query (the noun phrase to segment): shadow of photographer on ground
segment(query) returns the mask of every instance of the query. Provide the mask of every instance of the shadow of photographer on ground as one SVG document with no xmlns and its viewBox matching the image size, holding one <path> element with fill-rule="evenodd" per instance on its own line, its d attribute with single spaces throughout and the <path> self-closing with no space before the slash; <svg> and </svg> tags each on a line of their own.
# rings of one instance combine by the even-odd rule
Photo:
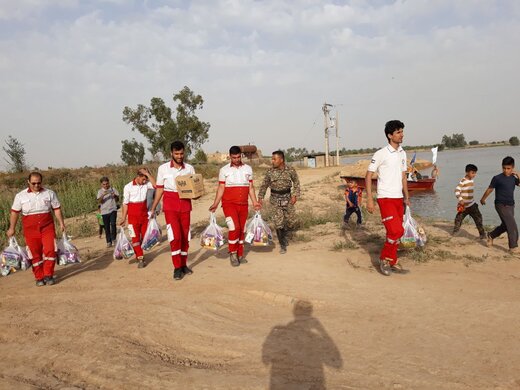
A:
<svg viewBox="0 0 520 390">
<path fill-rule="evenodd" d="M 318 319 L 312 316 L 313 307 L 309 301 L 297 301 L 293 307 L 294 320 L 285 325 L 280 325 L 273 328 L 263 344 L 262 353 L 263 364 L 271 366 L 269 389 L 273 390 L 282 389 L 286 390 L 295 389 L 326 389 L 326 384 L 324 370 L 324 365 L 339 369 L 343 364 L 339 350 Z"/>
</svg>

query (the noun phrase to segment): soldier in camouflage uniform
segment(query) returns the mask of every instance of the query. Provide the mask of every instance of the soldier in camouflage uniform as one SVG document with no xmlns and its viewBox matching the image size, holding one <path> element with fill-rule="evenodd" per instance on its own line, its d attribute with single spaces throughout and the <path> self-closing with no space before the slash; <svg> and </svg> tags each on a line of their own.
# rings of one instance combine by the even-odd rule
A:
<svg viewBox="0 0 520 390">
<path fill-rule="evenodd" d="M 300 185 L 298 176 L 294 168 L 286 165 L 283 151 L 275 151 L 272 155 L 272 165 L 274 166 L 267 171 L 262 184 L 259 190 L 258 199 L 261 205 L 266 194 L 268 186 L 271 189 L 270 194 L 270 203 L 274 212 L 272 220 L 275 226 L 280 245 L 280 254 L 286 253 L 288 242 L 288 231 L 295 227 L 296 217 L 294 204 L 300 196 Z"/>
</svg>

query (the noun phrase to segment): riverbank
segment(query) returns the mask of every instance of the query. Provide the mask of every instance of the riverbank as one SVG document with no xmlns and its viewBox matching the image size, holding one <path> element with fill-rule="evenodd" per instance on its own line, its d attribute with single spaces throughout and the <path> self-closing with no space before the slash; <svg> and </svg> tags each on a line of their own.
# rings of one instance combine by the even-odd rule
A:
<svg viewBox="0 0 520 390">
<path fill-rule="evenodd" d="M 2 387 L 10 388 L 101 388 L 266 389 L 271 379 L 285 388 L 304 388 L 324 381 L 328 388 L 390 389 L 405 388 L 438 389 L 511 389 L 520 387 L 520 340 L 516 337 L 520 314 L 520 260 L 507 255 L 505 239 L 496 240 L 496 248 L 487 248 L 479 241 L 473 224 L 464 224 L 460 236 L 450 237 L 451 223 L 423 220 L 429 241 L 423 251 L 401 252 L 402 263 L 410 272 L 405 275 L 382 276 L 375 265 L 385 234 L 378 215 L 365 215 L 366 223 L 362 229 L 342 229 L 343 191 L 336 167 L 300 170 L 303 193 L 297 206 L 308 225 L 297 233 L 286 255 L 279 255 L 276 247 L 247 247 L 248 264 L 232 269 L 224 249 L 217 253 L 200 249 L 197 233 L 207 222 L 208 210 L 214 196 L 215 180 L 206 181 L 207 194 L 193 204 L 192 223 L 194 238 L 191 242 L 189 263 L 195 273 L 176 283 L 172 280 L 169 250 L 165 242 L 146 254 L 149 265 L 140 271 L 134 261 L 115 261 L 98 236 L 76 239 L 84 262 L 76 266 L 58 267 L 56 286 L 36 288 L 30 272 L 22 272 L 0 279 L 1 328 Z"/>
</svg>

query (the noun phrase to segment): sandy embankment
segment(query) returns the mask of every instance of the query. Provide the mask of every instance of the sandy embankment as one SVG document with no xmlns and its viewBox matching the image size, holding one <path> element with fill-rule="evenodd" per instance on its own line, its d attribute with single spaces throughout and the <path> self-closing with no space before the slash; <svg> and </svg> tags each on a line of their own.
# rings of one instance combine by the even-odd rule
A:
<svg viewBox="0 0 520 390">
<path fill-rule="evenodd" d="M 377 217 L 370 217 L 365 229 L 342 232 L 338 223 L 328 223 L 303 232 L 282 257 L 275 248 L 249 250 L 247 265 L 231 269 L 224 249 L 216 255 L 200 249 L 196 239 L 192 241 L 189 259 L 195 273 L 179 282 L 172 281 L 170 256 L 164 243 L 148 254 L 149 264 L 143 271 L 127 261 L 114 261 L 98 237 L 76 240 L 86 260 L 80 265 L 57 269 L 58 285 L 36 289 L 29 271 L 0 279 L 0 361 L 0 388 L 33 389 L 37 388 L 134 389 L 268 389 L 270 379 L 282 382 L 281 389 L 310 389 L 324 382 L 329 389 L 491 389 L 516 389 L 520 387 L 520 339 L 517 332 L 520 321 L 520 260 L 507 256 L 505 239 L 497 240 L 498 248 L 488 249 L 475 240 L 477 232 L 472 224 L 464 225 L 461 237 L 449 237 L 450 224 L 433 222 L 425 224 L 430 240 L 425 252 L 407 255 L 402 259 L 410 274 L 384 277 L 372 267 L 384 234 Z M 321 212 L 331 207 L 343 208 L 338 176 L 329 177 L 340 169 L 300 170 L 304 192 L 298 207 Z M 193 222 L 205 220 L 213 195 L 212 191 L 194 204 Z M 293 308 L 298 299 L 311 303 L 312 313 L 308 305 L 294 317 Z"/>
</svg>

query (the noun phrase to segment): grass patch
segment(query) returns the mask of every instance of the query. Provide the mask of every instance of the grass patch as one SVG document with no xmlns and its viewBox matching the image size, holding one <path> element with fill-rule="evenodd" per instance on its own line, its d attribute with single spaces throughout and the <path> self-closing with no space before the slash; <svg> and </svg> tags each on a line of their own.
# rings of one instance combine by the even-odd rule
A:
<svg viewBox="0 0 520 390">
<path fill-rule="evenodd" d="M 487 254 L 480 256 L 468 255 L 464 255 L 463 258 L 469 262 L 472 263 L 481 263 L 485 261 L 487 259 L 488 255 Z"/>
<path fill-rule="evenodd" d="M 314 226 L 323 225 L 330 222 L 334 223 L 343 224 L 343 210 L 338 208 L 338 205 L 331 205 L 328 207 L 326 207 L 319 212 L 315 211 L 311 208 L 300 209 L 297 213 L 298 221 L 298 227 L 301 229 L 309 229 Z"/>
<path fill-rule="evenodd" d="M 298 232 L 293 234 L 292 241 L 297 242 L 302 242 L 306 243 L 312 241 L 312 237 L 310 235 Z"/>
<path fill-rule="evenodd" d="M 353 242 L 349 240 L 344 240 L 346 241 L 335 241 L 331 249 L 331 251 L 335 251 L 340 252 L 347 249 L 358 249 L 358 246 Z"/>
</svg>

